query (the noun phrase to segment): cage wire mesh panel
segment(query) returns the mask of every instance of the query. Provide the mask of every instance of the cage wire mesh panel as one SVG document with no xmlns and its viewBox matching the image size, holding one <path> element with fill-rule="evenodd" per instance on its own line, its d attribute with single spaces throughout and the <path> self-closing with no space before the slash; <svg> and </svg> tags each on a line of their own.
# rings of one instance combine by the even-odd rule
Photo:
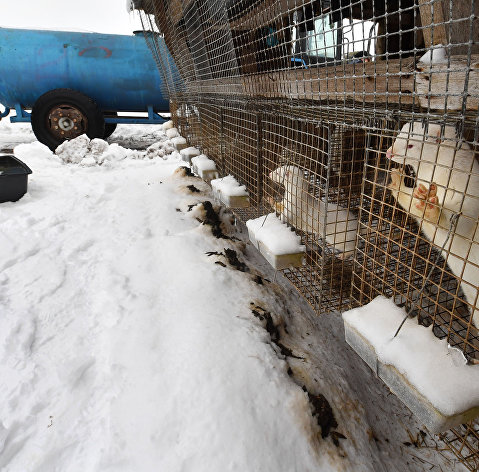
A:
<svg viewBox="0 0 479 472">
<path fill-rule="evenodd" d="M 236 212 L 242 220 L 274 212 L 299 234 L 306 247 L 306 265 L 284 272 L 318 312 L 365 304 L 380 293 L 392 298 L 438 337 L 461 349 L 470 362 L 479 362 L 479 308 L 477 287 L 479 280 L 479 164 L 477 159 L 479 84 L 479 1 L 423 0 L 134 0 L 146 29 L 155 33 L 146 35 L 168 88 L 173 119 L 183 135 L 216 162 L 222 176 L 231 174 L 249 190 L 252 207 Z M 479 453 L 476 421 L 443 434 L 444 443 L 471 470 L 476 470 Z M 168 64 L 161 60 L 161 36 L 175 60 L 181 78 L 173 76 Z"/>
</svg>

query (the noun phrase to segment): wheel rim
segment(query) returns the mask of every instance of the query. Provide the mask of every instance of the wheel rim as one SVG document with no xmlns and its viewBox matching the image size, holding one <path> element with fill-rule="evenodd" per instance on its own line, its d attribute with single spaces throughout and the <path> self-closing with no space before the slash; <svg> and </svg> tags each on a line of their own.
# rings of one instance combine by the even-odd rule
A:
<svg viewBox="0 0 479 472">
<path fill-rule="evenodd" d="M 65 104 L 60 104 L 51 109 L 47 116 L 47 127 L 50 133 L 57 139 L 61 141 L 71 139 L 86 133 L 88 126 L 88 119 L 81 111 L 73 106 Z"/>
</svg>

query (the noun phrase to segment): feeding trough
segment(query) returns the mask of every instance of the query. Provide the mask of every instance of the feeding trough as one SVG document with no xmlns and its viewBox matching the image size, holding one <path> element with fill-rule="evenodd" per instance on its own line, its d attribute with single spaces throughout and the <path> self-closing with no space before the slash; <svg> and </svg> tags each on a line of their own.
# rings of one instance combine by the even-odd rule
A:
<svg viewBox="0 0 479 472">
<path fill-rule="evenodd" d="M 27 192 L 28 180 L 28 175 L 32 173 L 31 169 L 21 161 L 12 155 L 0 155 L 0 203 L 11 201 L 13 202 L 19 200 Z"/>
<path fill-rule="evenodd" d="M 479 415 L 479 365 L 467 365 L 465 357 L 459 349 L 449 347 L 445 339 L 441 340 L 435 337 L 431 330 L 419 325 L 415 319 L 408 319 L 396 337 L 393 337 L 406 312 L 384 296 L 379 296 L 367 305 L 343 313 L 346 341 L 392 391 L 416 416 L 432 433 L 440 433 L 471 420 Z"/>
<path fill-rule="evenodd" d="M 215 162 L 203 154 L 192 158 L 192 171 L 205 181 L 208 182 L 219 177 Z"/>
<path fill-rule="evenodd" d="M 218 200 L 228 207 L 233 208 L 248 208 L 250 205 L 249 196 L 245 185 L 241 185 L 231 174 L 222 178 L 212 180 L 211 183 L 213 193 Z"/>
<path fill-rule="evenodd" d="M 305 250 L 305 246 L 301 245 L 301 238 L 297 235 L 273 213 L 246 221 L 249 238 L 252 243 L 272 266 L 274 269 L 279 270 L 295 267 L 301 267 L 303 264 Z"/>
</svg>

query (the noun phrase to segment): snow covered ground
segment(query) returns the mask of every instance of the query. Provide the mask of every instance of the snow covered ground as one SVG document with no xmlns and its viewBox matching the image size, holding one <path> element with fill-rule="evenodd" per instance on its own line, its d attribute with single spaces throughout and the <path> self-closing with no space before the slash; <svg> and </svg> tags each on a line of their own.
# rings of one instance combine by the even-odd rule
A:
<svg viewBox="0 0 479 472">
<path fill-rule="evenodd" d="M 129 151 L 117 145 L 81 144 L 64 161 L 36 141 L 27 125 L 10 125 L 5 119 L 0 124 L 0 149 L 15 148 L 15 154 L 33 170 L 27 195 L 18 202 L 0 204 L 0 470 L 7 472 L 181 472 L 284 472 L 465 470 L 460 465 L 431 448 L 414 448 L 413 438 L 420 437 L 433 447 L 433 438 L 421 435 L 421 426 L 345 344 L 339 314 L 317 318 L 281 276 L 275 284 L 269 267 L 250 244 L 245 244 L 242 229 L 232 226 L 224 214 L 223 230 L 239 239 L 215 239 L 209 225 L 201 224 L 206 212 L 195 204 L 212 199 L 209 187 L 198 179 L 174 171 L 182 164 L 177 153 L 166 154 Z M 159 126 L 119 126 L 109 142 L 161 143 L 155 149 L 170 149 L 168 140 Z M 316 416 L 310 399 L 323 397 L 330 403 L 335 419 L 326 424 L 327 402 Z M 237 270 L 224 254 L 233 249 L 250 271 Z M 70 162 L 75 153 L 83 153 L 83 158 Z"/>
</svg>

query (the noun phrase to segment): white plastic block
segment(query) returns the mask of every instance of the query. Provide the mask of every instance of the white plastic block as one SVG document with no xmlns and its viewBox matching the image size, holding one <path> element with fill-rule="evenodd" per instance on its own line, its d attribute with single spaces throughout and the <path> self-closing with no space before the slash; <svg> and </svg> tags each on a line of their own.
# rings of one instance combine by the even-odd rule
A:
<svg viewBox="0 0 479 472">
<path fill-rule="evenodd" d="M 180 135 L 177 129 L 173 127 L 169 127 L 171 128 L 166 129 L 166 136 L 170 139 L 180 136 Z"/>
<path fill-rule="evenodd" d="M 245 186 L 240 184 L 233 176 L 230 175 L 222 178 L 212 180 L 211 184 L 214 196 L 221 202 L 228 207 L 233 208 L 248 208 L 250 205 L 249 196 Z"/>
<path fill-rule="evenodd" d="M 191 161 L 192 167 L 192 171 L 206 182 L 208 183 L 215 179 L 219 177 L 215 162 L 203 154 L 192 158 Z"/>
<path fill-rule="evenodd" d="M 197 175 L 206 182 L 208 183 L 212 180 L 217 179 L 219 176 L 217 170 L 205 170 L 202 169 L 198 170 Z"/>
<path fill-rule="evenodd" d="M 397 337 L 392 338 L 405 313 L 391 301 L 383 297 L 378 297 L 368 305 L 343 313 L 345 335 L 346 341 L 388 387 L 414 414 L 432 433 L 440 433 L 479 416 L 479 366 L 467 365 L 458 350 L 447 346 L 446 341 L 434 337 L 431 330 L 417 324 L 417 320 L 408 319 Z M 386 303 L 393 304 L 390 309 Z"/>
<path fill-rule="evenodd" d="M 178 136 L 171 139 L 171 142 L 178 152 L 179 151 L 180 151 L 188 147 L 188 146 L 187 142 L 185 138 L 180 136 Z"/>
<path fill-rule="evenodd" d="M 249 208 L 250 204 L 249 196 L 238 196 L 226 195 L 222 193 L 217 195 L 220 202 L 226 206 L 230 208 L 235 208 L 239 209 L 244 208 Z"/>
<path fill-rule="evenodd" d="M 301 267 L 303 264 L 304 256 L 304 252 L 300 252 L 287 254 L 281 254 L 279 255 L 272 252 L 270 248 L 260 241 L 257 247 L 263 256 L 270 264 L 273 268 L 277 270 L 281 270 L 293 267 Z"/>
<path fill-rule="evenodd" d="M 191 160 L 192 158 L 200 155 L 201 153 L 197 148 L 193 147 L 186 147 L 188 148 L 181 149 L 180 153 L 182 160 L 186 162 L 191 165 Z"/>
<path fill-rule="evenodd" d="M 174 126 L 174 122 L 171 120 L 165 122 L 161 125 L 163 130 L 165 130 L 165 131 L 173 128 Z"/>
<path fill-rule="evenodd" d="M 280 270 L 292 267 L 302 267 L 304 260 L 305 247 L 300 244 L 301 237 L 298 236 L 272 213 L 247 222 L 248 233 L 250 241 L 276 270 Z"/>
</svg>

